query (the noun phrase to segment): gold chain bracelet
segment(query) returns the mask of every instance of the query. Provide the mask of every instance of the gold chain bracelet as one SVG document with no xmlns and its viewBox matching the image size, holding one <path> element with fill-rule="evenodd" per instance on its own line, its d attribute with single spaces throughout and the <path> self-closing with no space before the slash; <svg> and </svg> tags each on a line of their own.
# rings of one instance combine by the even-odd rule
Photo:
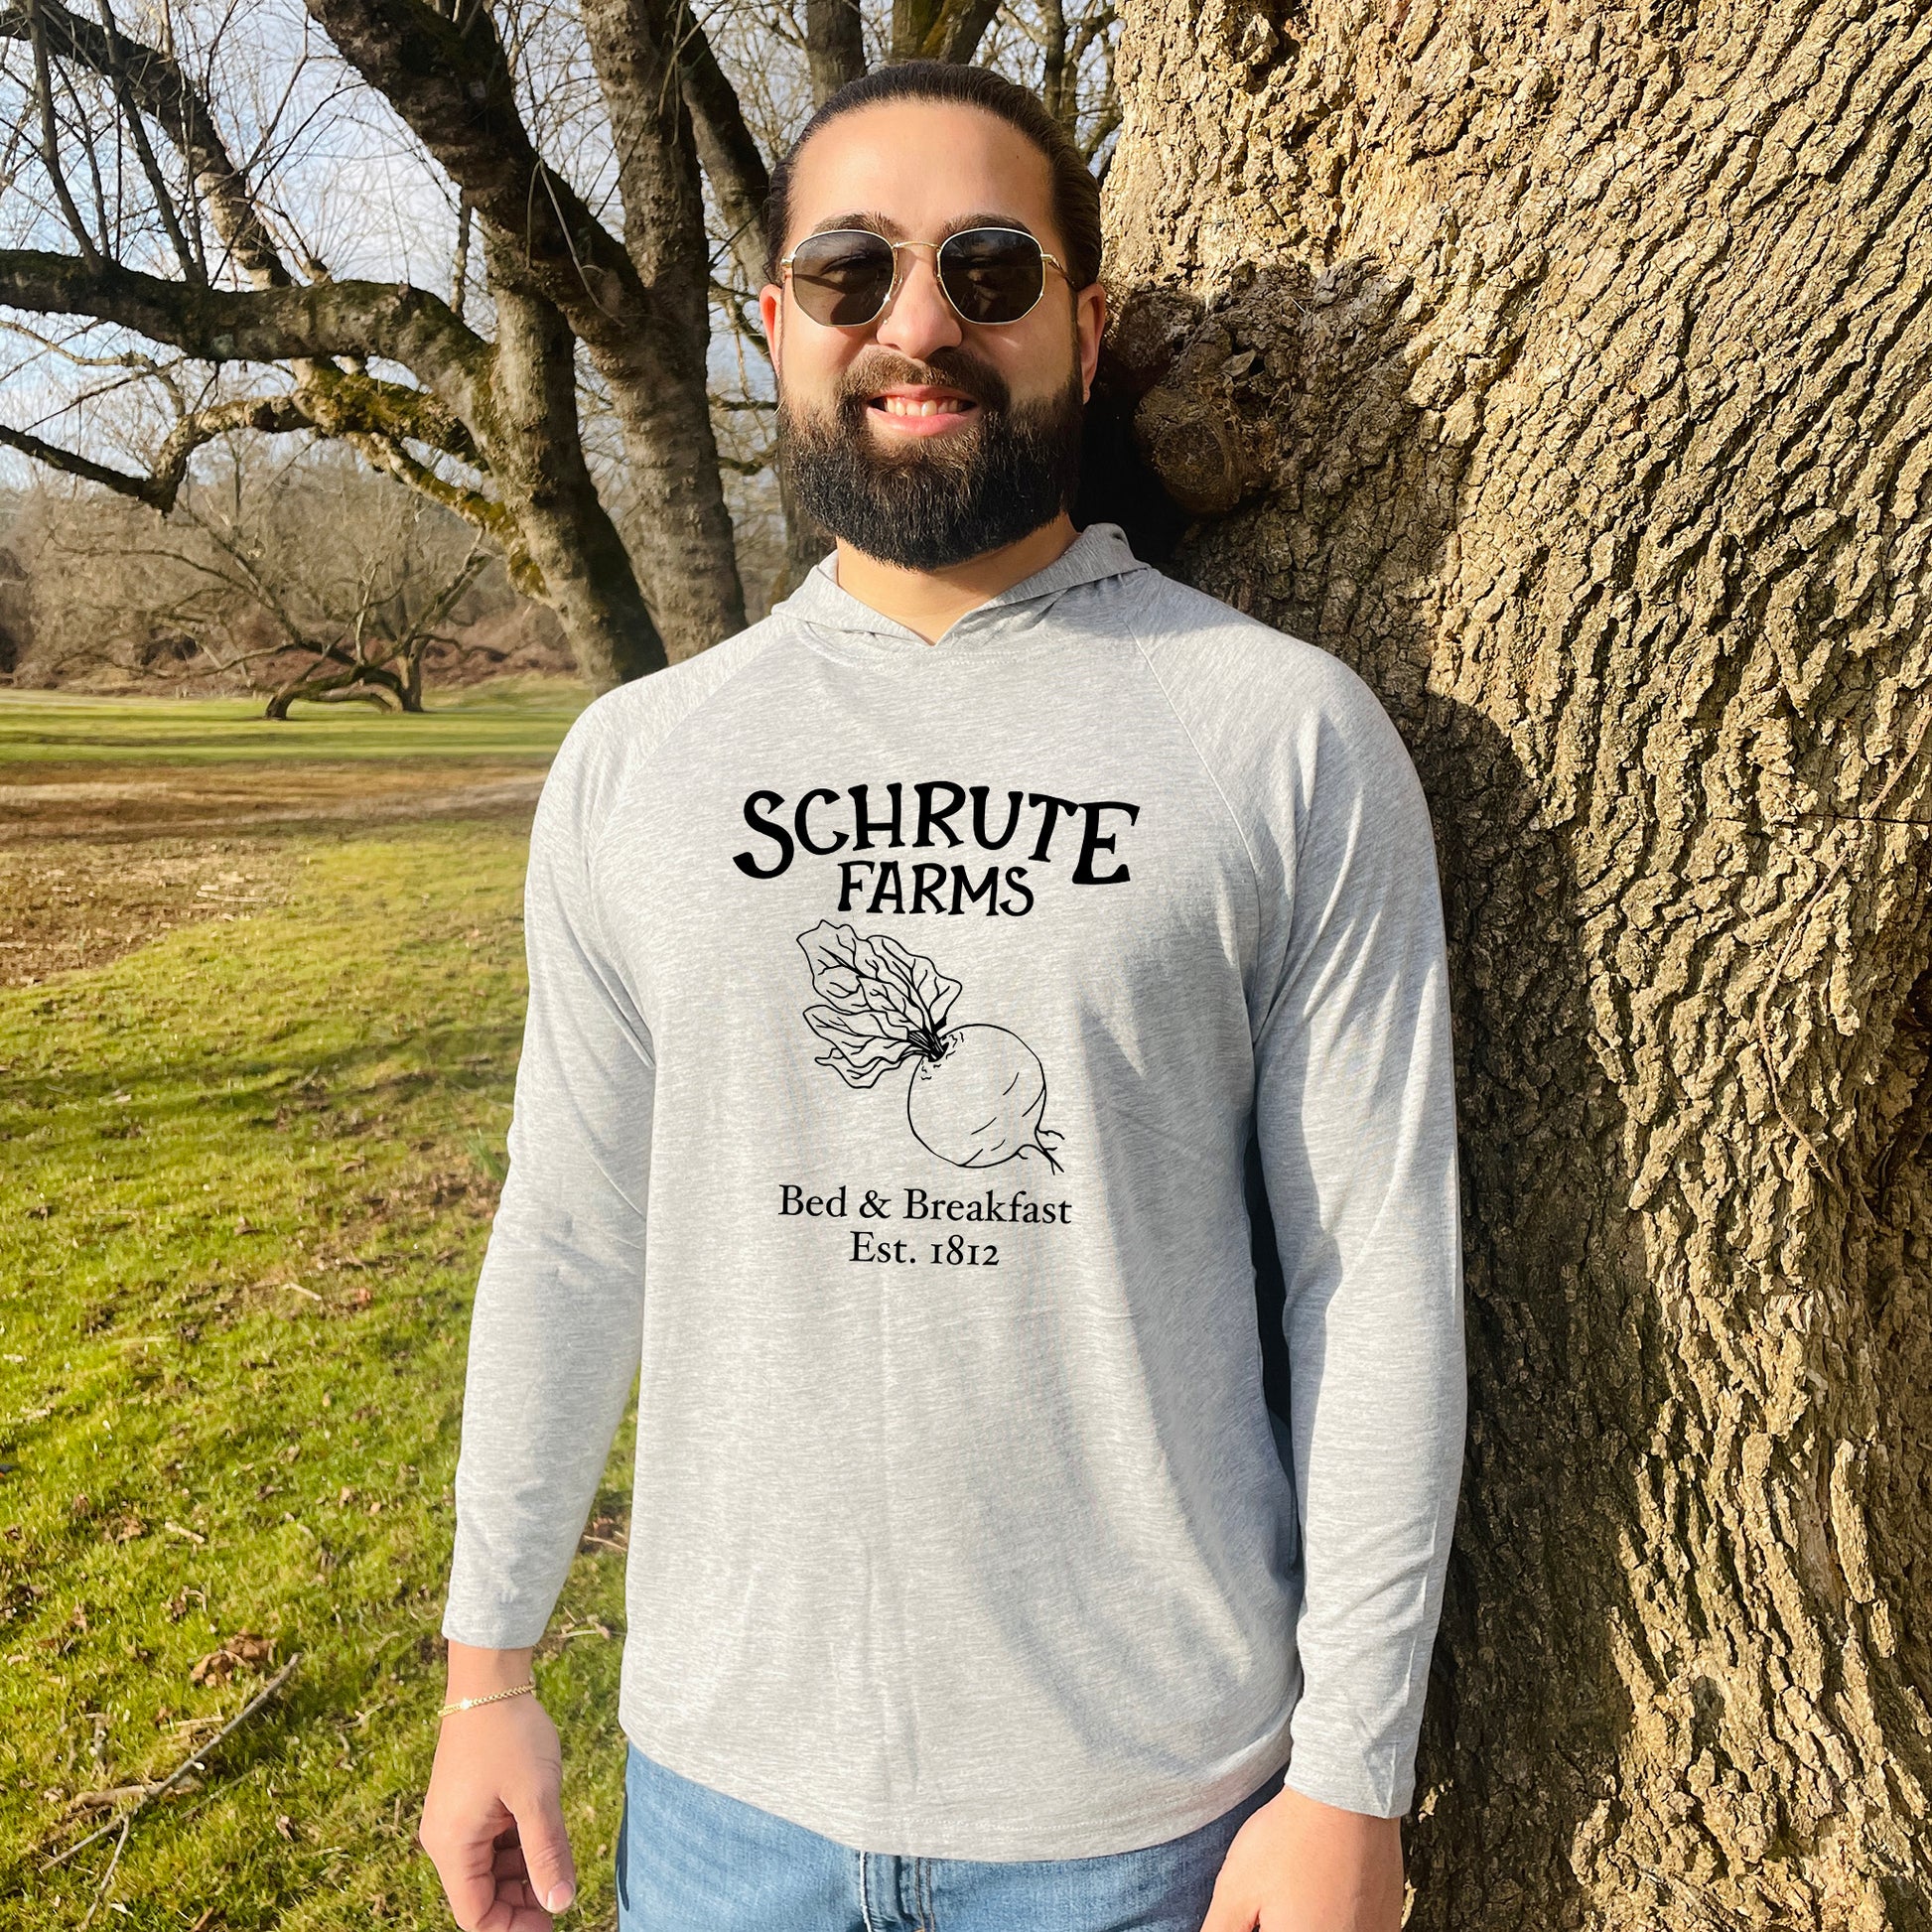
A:
<svg viewBox="0 0 1932 1932">
<path fill-rule="evenodd" d="M 439 1713 L 439 1718 L 446 1717 L 453 1713 L 536 1691 L 536 1684 L 532 1681 L 521 1686 L 479 1697 L 467 1697 L 445 1705 Z"/>
</svg>

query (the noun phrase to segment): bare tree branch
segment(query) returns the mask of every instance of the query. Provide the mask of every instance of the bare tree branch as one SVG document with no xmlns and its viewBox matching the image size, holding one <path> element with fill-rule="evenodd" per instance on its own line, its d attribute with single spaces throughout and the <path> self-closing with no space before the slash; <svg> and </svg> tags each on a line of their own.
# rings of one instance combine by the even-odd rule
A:
<svg viewBox="0 0 1932 1932">
<path fill-rule="evenodd" d="M 124 45 L 114 22 L 110 0 L 97 0 L 107 74 L 156 207 L 187 281 L 206 282 L 206 263 L 191 245 L 181 223 L 174 200 L 146 132 L 145 122 L 128 81 L 122 56 Z"/>
<path fill-rule="evenodd" d="M 948 4 L 942 13 L 934 35 L 935 58 L 958 64 L 971 62 L 987 30 L 998 12 L 1000 0 L 963 0 L 963 4 Z"/>
<path fill-rule="evenodd" d="M 516 244 L 516 257 L 532 285 L 557 306 L 587 346 L 628 350 L 640 329 L 657 319 L 651 296 L 625 250 L 536 152 L 517 105 L 507 57 L 486 10 L 471 7 L 460 23 L 439 15 L 421 0 L 307 0 L 308 11 L 353 68 L 391 104 L 482 214 Z"/>
<path fill-rule="evenodd" d="M 707 37 L 687 3 L 678 35 L 680 84 L 690 113 L 699 158 L 731 239 L 734 260 L 753 289 L 764 279 L 763 208 L 769 186 L 767 165 L 746 121 L 738 93 L 722 69 Z"/>
<path fill-rule="evenodd" d="M 90 264 L 100 262 L 101 252 L 82 219 L 66 178 L 55 114 L 48 38 L 40 0 L 25 0 L 23 19 L 31 44 L 35 74 L 34 87 L 42 129 L 41 161 L 83 259 Z"/>
<path fill-rule="evenodd" d="M 408 368 L 467 423 L 476 423 L 489 375 L 490 345 L 462 324 L 438 297 L 404 284 L 351 281 L 248 290 L 191 286 L 106 262 L 91 266 L 70 257 L 33 250 L 0 250 L 0 305 L 46 314 L 82 316 L 118 325 L 210 361 L 282 361 L 348 355 L 388 359 Z"/>
<path fill-rule="evenodd" d="M 503 507 L 477 491 L 447 482 L 408 455 L 395 435 L 371 428 L 355 429 L 345 408 L 333 423 L 317 421 L 297 394 L 235 399 L 189 413 L 170 430 L 147 477 L 119 471 L 23 431 L 0 425 L 0 443 L 53 468 L 104 486 L 142 502 L 164 515 L 174 510 L 194 451 L 218 438 L 241 429 L 270 435 L 312 431 L 356 445 L 375 464 L 456 512 L 507 548 L 515 548 L 515 532 Z M 386 387 L 358 377 L 358 399 L 374 402 L 373 416 L 395 408 L 395 398 L 365 394 Z M 400 391 L 405 398 L 419 392 Z"/>
<path fill-rule="evenodd" d="M 0 38 L 31 38 L 38 26 L 51 53 L 106 76 L 119 75 L 132 102 L 156 121 L 182 156 L 197 196 L 206 202 L 209 218 L 236 266 L 259 287 L 288 286 L 292 280 L 260 218 L 242 171 L 232 161 L 202 92 L 185 75 L 172 54 L 130 39 L 114 28 L 82 19 L 56 0 L 24 0 L 20 7 L 0 11 Z"/>
<path fill-rule="evenodd" d="M 318 431 L 340 439 L 360 436 L 424 444 L 473 468 L 487 469 L 487 460 L 472 429 L 433 391 L 375 378 L 359 367 L 341 368 L 328 359 L 307 366 L 296 393 Z M 445 500 L 440 490 L 429 491 L 438 501 Z"/>
<path fill-rule="evenodd" d="M 92 120 L 66 65 L 58 69 L 58 78 L 69 106 L 73 143 L 79 150 L 85 165 L 92 197 L 98 245 L 105 254 L 118 253 L 118 228 L 108 209 L 105 183 L 101 170 Z"/>
<path fill-rule="evenodd" d="M 172 371 L 142 350 L 128 349 L 98 354 L 90 354 L 17 321 L 0 318 L 0 331 L 19 336 L 32 343 L 39 348 L 82 368 L 121 368 L 135 370 L 167 384 Z"/>
<path fill-rule="evenodd" d="M 53 469 L 72 475 L 164 510 L 172 505 L 175 490 L 164 488 L 156 478 L 132 475 L 94 462 L 80 454 L 49 443 L 31 433 L 0 425 L 0 444 L 13 449 Z"/>
<path fill-rule="evenodd" d="M 1040 17 L 1042 61 L 1041 98 L 1049 113 L 1064 126 L 1070 125 L 1070 110 L 1076 90 L 1077 68 L 1071 58 L 1068 29 L 1062 0 L 1036 0 Z"/>
<path fill-rule="evenodd" d="M 547 585 L 541 571 L 530 562 L 524 538 L 508 505 L 474 487 L 446 478 L 412 456 L 400 440 L 390 437 L 349 432 L 342 436 L 371 464 L 459 516 L 502 547 L 512 583 L 530 597 L 544 597 Z"/>
<path fill-rule="evenodd" d="M 468 197 L 460 193 L 458 200 L 458 231 L 452 266 L 452 289 L 450 301 L 453 312 L 461 321 L 465 314 L 474 211 Z"/>
</svg>

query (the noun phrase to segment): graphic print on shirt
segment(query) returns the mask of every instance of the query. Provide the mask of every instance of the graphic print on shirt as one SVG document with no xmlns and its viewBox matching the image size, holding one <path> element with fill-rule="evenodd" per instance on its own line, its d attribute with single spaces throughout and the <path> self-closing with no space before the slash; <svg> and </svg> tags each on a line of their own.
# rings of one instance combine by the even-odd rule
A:
<svg viewBox="0 0 1932 1932">
<path fill-rule="evenodd" d="M 852 926 L 827 919 L 797 937 L 822 1004 L 803 1009 L 803 1019 L 831 1049 L 815 1061 L 834 1068 L 851 1088 L 873 1088 L 883 1073 L 913 1059 L 905 1110 L 912 1134 L 927 1150 L 957 1168 L 984 1169 L 1037 1152 L 1056 1173 L 1061 1168 L 1051 1151 L 1064 1137 L 1041 1124 L 1047 1094 L 1044 1067 L 1029 1044 L 1006 1027 L 982 1023 L 944 1028 L 962 984 L 941 974 L 931 960 L 909 951 L 888 934 L 862 935 Z"/>
</svg>

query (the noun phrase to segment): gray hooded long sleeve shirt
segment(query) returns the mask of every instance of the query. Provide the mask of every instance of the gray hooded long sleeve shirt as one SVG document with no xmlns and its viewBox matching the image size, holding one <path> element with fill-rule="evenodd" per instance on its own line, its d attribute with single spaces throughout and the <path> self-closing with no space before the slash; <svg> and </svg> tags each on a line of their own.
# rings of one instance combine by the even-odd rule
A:
<svg viewBox="0 0 1932 1932">
<path fill-rule="evenodd" d="M 1443 922 L 1430 815 L 1406 748 L 1369 688 L 1336 658 L 1141 564 L 1114 524 L 1092 524 L 1050 565 L 965 615 L 933 645 L 841 589 L 830 557 L 763 621 L 701 655 L 595 701 L 561 747 L 533 824 L 525 909 L 530 993 L 503 1190 L 473 1312 L 446 1635 L 477 1646 L 529 1646 L 544 1632 L 640 1370 L 620 1720 L 639 1749 L 686 1776 L 862 1850 L 988 1860 L 1070 1858 L 1141 1848 L 1207 1823 L 1286 1763 L 1288 1785 L 1333 1805 L 1386 1816 L 1406 1811 L 1458 1486 L 1465 1399 L 1450 1037 Z M 1264 1401 L 1242 1163 L 1255 1129 L 1283 1265 L 1292 1410 L 1279 1437 Z"/>
</svg>

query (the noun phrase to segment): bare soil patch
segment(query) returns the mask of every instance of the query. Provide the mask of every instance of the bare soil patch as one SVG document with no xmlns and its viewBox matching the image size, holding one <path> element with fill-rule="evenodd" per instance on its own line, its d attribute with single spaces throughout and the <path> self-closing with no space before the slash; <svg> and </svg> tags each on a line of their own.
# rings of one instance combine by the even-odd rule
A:
<svg viewBox="0 0 1932 1932">
<path fill-rule="evenodd" d="M 163 837 L 317 823 L 379 822 L 428 816 L 531 809 L 545 774 L 527 761 L 303 760 L 255 763 L 234 761 L 183 764 L 37 761 L 0 767 L 0 848 L 49 840 Z"/>
<path fill-rule="evenodd" d="M 0 986 L 34 985 L 57 973 L 101 965 L 186 924 L 238 917 L 247 909 L 279 902 L 289 889 L 303 827 L 341 828 L 436 816 L 528 813 L 545 775 L 527 762 L 361 760 L 169 765 L 146 762 L 38 762 L 0 768 Z"/>
<path fill-rule="evenodd" d="M 69 838 L 38 845 L 0 845 L 0 986 L 33 985 L 58 972 L 100 965 L 185 924 L 236 916 L 242 909 L 280 902 L 294 863 L 286 841 L 257 838 L 202 840 L 155 839 L 91 843 Z"/>
</svg>

